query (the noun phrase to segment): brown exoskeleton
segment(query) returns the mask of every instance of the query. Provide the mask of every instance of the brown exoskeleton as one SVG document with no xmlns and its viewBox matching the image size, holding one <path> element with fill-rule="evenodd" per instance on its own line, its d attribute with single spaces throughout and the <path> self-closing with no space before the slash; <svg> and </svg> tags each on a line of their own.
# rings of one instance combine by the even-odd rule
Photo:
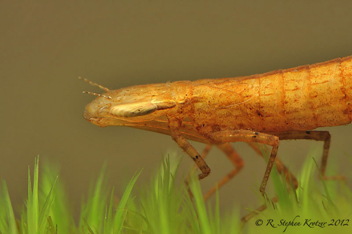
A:
<svg viewBox="0 0 352 234">
<path fill-rule="evenodd" d="M 191 158 L 197 165 L 201 172 L 199 179 L 204 178 L 210 174 L 210 169 L 202 157 L 193 147 L 188 140 L 198 141 L 209 145 L 216 145 L 224 152 L 234 165 L 234 169 L 219 182 L 218 187 L 222 186 L 231 178 L 236 175 L 243 166 L 243 161 L 229 143 L 239 141 L 246 142 L 258 152 L 258 147 L 253 143 L 262 143 L 272 147 L 268 164 L 259 191 L 264 195 L 266 186 L 274 161 L 280 171 L 290 175 L 287 169 L 276 157 L 280 140 L 299 139 L 310 139 L 324 142 L 321 171 L 324 177 L 330 143 L 330 134 L 326 131 L 311 131 L 319 127 L 336 126 L 350 123 L 352 119 L 352 56 L 312 65 L 302 66 L 285 70 L 279 70 L 263 74 L 244 77 L 215 79 L 206 79 L 194 81 L 182 81 L 160 84 L 141 85 L 114 90 L 109 89 L 86 80 L 87 82 L 104 90 L 104 94 L 85 92 L 97 96 L 95 100 L 86 106 L 84 116 L 88 121 L 101 127 L 110 126 L 127 126 L 170 135 L 173 139 Z M 214 187 L 205 196 L 205 200 L 215 191 Z M 292 176 L 293 183 L 297 186 L 297 180 Z"/>
</svg>

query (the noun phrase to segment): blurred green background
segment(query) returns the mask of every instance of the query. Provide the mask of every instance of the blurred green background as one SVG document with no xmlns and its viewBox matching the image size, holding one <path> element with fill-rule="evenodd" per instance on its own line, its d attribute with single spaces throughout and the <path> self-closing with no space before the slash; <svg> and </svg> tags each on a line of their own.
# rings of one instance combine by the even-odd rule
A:
<svg viewBox="0 0 352 234">
<path fill-rule="evenodd" d="M 0 138 L 0 178 L 6 180 L 15 207 L 21 205 L 26 193 L 28 164 L 32 167 L 36 154 L 42 159 L 61 165 L 61 180 L 65 181 L 74 210 L 78 211 L 82 195 L 87 193 L 90 181 L 96 178 L 104 161 L 108 162 L 107 170 L 110 177 L 110 185 L 120 191 L 138 169 L 145 168 L 137 182 L 137 187 L 148 181 L 162 158 L 169 151 L 182 156 L 181 173 L 187 173 L 193 163 L 177 146 L 169 136 L 140 130 L 120 127 L 100 128 L 84 120 L 82 116 L 84 108 L 94 97 L 82 94 L 82 90 L 99 91 L 76 78 L 82 76 L 111 89 L 135 85 L 170 81 L 242 76 L 326 61 L 334 58 L 352 55 L 352 1 L 152 1 L 58 1 L 54 2 L 40 1 L 0 1 L 0 74 L 1 84 L 0 101 L 1 105 Z M 264 173 L 265 163 L 245 144 L 236 142 L 235 147 L 242 155 L 246 165 L 242 172 L 220 191 L 221 209 L 225 211 L 236 205 L 256 207 L 257 199 L 255 193 Z M 350 176 L 351 164 L 344 154 L 352 155 L 352 125 L 328 128 L 332 135 L 330 161 L 339 167 L 339 174 Z M 301 140 L 281 143 L 278 156 L 294 171 L 299 171 L 310 148 L 318 148 L 322 152 L 322 143 Z M 205 191 L 233 168 L 222 153 L 215 148 L 206 160 L 213 171 L 210 177 L 201 182 Z M 194 143 L 200 152 L 205 145 Z M 347 183 L 352 184 L 348 177 Z"/>
</svg>

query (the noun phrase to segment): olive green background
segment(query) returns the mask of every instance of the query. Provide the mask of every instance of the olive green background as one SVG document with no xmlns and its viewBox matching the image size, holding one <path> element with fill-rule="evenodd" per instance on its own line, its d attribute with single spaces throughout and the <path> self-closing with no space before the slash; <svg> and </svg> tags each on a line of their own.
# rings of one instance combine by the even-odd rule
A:
<svg viewBox="0 0 352 234">
<path fill-rule="evenodd" d="M 82 90 L 101 91 L 79 80 L 78 75 L 87 78 L 111 89 L 115 89 L 133 85 L 172 81 L 241 76 L 325 61 L 339 57 L 352 55 L 352 1 L 152 1 L 146 1 L 0 1 L 0 77 L 1 81 L 0 104 L 0 178 L 6 179 L 15 208 L 19 208 L 26 195 L 27 177 L 27 166 L 33 166 L 35 155 L 40 155 L 41 159 L 61 166 L 60 179 L 64 181 L 75 211 L 78 211 L 82 195 L 87 193 L 90 181 L 95 178 L 106 160 L 110 179 L 108 185 L 116 187 L 116 194 L 120 195 L 123 187 L 137 170 L 145 168 L 136 185 L 141 186 L 148 182 L 163 156 L 168 152 L 175 152 L 182 157 L 181 176 L 194 164 L 177 146 L 169 136 L 140 130 L 120 127 L 100 128 L 84 120 L 82 116 L 85 105 L 93 100 L 93 96 L 82 94 Z M 221 211 L 229 211 L 232 206 L 256 206 L 257 198 L 255 192 L 265 170 L 265 162 L 243 143 L 235 143 L 235 147 L 245 159 L 245 167 L 242 172 L 220 191 Z M 352 155 L 352 125 L 328 128 L 332 135 L 331 158 L 339 168 L 339 174 L 345 175 L 350 186 L 351 163 L 345 154 Z M 310 148 L 322 150 L 322 143 L 301 140 L 281 143 L 278 154 L 293 171 L 299 171 Z M 213 172 L 202 184 L 204 191 L 233 168 L 222 152 L 213 149 L 207 161 Z M 200 152 L 205 145 L 194 143 Z"/>
</svg>

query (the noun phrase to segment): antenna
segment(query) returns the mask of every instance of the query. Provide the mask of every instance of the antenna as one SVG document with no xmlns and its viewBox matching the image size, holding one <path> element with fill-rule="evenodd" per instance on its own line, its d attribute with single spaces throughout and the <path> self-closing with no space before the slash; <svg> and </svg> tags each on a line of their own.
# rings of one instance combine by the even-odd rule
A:
<svg viewBox="0 0 352 234">
<path fill-rule="evenodd" d="M 88 91 L 84 91 L 81 93 L 89 94 L 95 96 L 102 97 L 110 99 L 112 99 L 111 96 L 107 96 L 107 95 L 100 94 L 93 92 Z"/>
<path fill-rule="evenodd" d="M 103 86 L 93 82 L 81 77 L 77 77 L 82 80 L 83 80 L 93 86 L 99 87 L 99 88 L 104 90 L 106 92 L 110 91 L 109 90 L 109 89 Z"/>
</svg>

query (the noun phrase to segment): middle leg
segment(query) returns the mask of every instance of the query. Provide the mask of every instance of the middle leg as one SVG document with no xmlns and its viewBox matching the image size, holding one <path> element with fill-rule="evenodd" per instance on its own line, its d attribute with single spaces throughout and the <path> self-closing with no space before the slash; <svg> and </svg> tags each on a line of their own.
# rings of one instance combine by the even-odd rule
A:
<svg viewBox="0 0 352 234">
<path fill-rule="evenodd" d="M 271 171 L 277 154 L 279 143 L 279 137 L 273 135 L 247 130 L 225 130 L 223 131 L 215 132 L 209 135 L 210 138 L 216 142 L 222 143 L 242 141 L 243 142 L 252 142 L 263 143 L 272 146 L 271 154 L 265 172 L 260 188 L 260 191 L 263 196 L 265 196 L 265 190 L 268 180 Z"/>
<path fill-rule="evenodd" d="M 231 171 L 226 175 L 214 186 L 204 195 L 204 200 L 206 200 L 215 193 L 216 189 L 219 189 L 240 172 L 244 165 L 244 163 L 241 157 L 240 156 L 229 143 L 225 143 L 217 145 L 218 148 L 224 152 L 227 157 L 232 163 L 234 165 L 234 169 Z"/>
</svg>

